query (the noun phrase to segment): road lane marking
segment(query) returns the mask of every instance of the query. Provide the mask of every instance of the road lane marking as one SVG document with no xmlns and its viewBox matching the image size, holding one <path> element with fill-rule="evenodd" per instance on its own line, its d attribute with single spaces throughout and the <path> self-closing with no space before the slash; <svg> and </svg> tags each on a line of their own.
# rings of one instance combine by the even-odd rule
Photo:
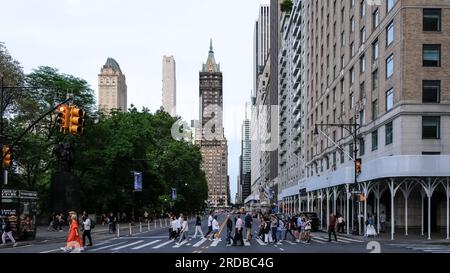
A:
<svg viewBox="0 0 450 273">
<path fill-rule="evenodd" d="M 286 242 L 290 244 L 290 245 L 294 245 L 296 244 L 290 241 L 284 241 L 282 242 Z"/>
<path fill-rule="evenodd" d="M 101 250 L 112 247 L 123 244 L 123 243 L 127 243 L 127 241 L 123 242 L 121 242 L 116 244 L 110 245 L 105 246 L 91 250 L 89 251 L 96 251 Z"/>
<path fill-rule="evenodd" d="M 143 242 L 145 241 L 142 240 L 140 240 L 129 244 L 120 246 L 121 247 L 117 247 L 111 250 L 115 251 L 118 250 L 131 246 L 142 243 Z"/>
<path fill-rule="evenodd" d="M 135 250 L 141 249 L 143 248 L 156 243 L 162 240 L 157 240 L 150 242 L 133 248 L 131 249 Z"/>
<path fill-rule="evenodd" d="M 173 248 L 178 248 L 187 243 L 188 241 L 185 240 L 180 243 L 173 246 Z"/>
<path fill-rule="evenodd" d="M 317 239 L 316 237 L 312 237 L 311 240 L 318 243 L 323 244 L 324 244 L 326 243 L 322 241 Z"/>
<path fill-rule="evenodd" d="M 193 247 L 198 247 L 204 243 L 207 239 L 203 238 L 200 240 L 200 241 L 193 245 Z"/>
<path fill-rule="evenodd" d="M 256 241 L 261 245 L 266 245 L 260 238 L 256 238 Z"/>
<path fill-rule="evenodd" d="M 341 236 L 337 238 L 340 239 L 340 238 L 354 242 L 364 243 L 363 242 L 365 241 L 350 238 L 345 236 Z"/>
<path fill-rule="evenodd" d="M 210 246 L 213 247 L 217 247 L 217 245 L 223 240 L 220 239 L 216 239 L 218 240 L 213 241 Z"/>
<path fill-rule="evenodd" d="M 61 250 L 60 248 L 56 249 L 40 252 L 41 253 L 49 253 L 58 251 L 62 251 Z"/>
<path fill-rule="evenodd" d="M 158 249 L 164 246 L 174 242 L 174 240 L 170 240 L 166 242 L 161 244 L 154 247 L 152 248 L 154 249 Z"/>
</svg>

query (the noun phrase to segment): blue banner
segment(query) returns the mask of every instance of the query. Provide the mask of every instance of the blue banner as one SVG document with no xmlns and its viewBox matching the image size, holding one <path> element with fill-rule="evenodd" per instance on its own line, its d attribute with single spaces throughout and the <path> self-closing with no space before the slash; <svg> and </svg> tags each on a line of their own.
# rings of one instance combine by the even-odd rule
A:
<svg viewBox="0 0 450 273">
<path fill-rule="evenodd" d="M 142 172 L 134 172 L 134 190 L 137 191 L 141 192 L 142 190 Z"/>
<path fill-rule="evenodd" d="M 172 197 L 172 200 L 176 200 L 177 198 L 177 192 L 176 188 L 172 188 L 172 195 L 171 193 Z"/>
</svg>

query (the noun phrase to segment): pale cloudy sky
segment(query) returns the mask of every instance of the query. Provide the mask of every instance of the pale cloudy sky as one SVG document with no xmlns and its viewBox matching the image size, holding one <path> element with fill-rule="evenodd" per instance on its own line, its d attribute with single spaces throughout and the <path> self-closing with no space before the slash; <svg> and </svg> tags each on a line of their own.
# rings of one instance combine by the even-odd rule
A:
<svg viewBox="0 0 450 273">
<path fill-rule="evenodd" d="M 240 152 L 240 129 L 244 114 L 244 103 L 249 100 L 252 86 L 252 56 L 254 23 L 257 18 L 259 5 L 270 2 L 266 0 L 76 0 L 18 0 L 10 1 L 2 0 L 2 10 L 0 28 L 0 41 L 4 42 L 12 55 L 22 63 L 26 74 L 39 65 L 54 66 L 63 72 L 86 79 L 97 93 L 97 75 L 108 57 L 115 57 L 126 76 L 128 88 L 128 105 L 133 104 L 140 108 L 145 106 L 154 111 L 161 106 L 162 70 L 162 55 L 174 55 L 177 66 L 177 113 L 187 120 L 198 119 L 198 73 L 202 64 L 207 58 L 210 37 L 213 41 L 216 60 L 220 62 L 224 77 L 224 119 L 225 132 L 229 142 L 229 157 L 228 162 L 231 188 L 233 200 L 236 190 L 236 180 L 239 168 L 238 159 Z"/>
</svg>

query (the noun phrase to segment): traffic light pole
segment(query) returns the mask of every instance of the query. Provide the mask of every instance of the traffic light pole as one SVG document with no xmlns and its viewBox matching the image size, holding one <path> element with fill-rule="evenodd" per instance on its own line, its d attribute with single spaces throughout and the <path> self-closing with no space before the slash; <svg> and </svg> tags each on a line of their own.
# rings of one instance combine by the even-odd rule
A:
<svg viewBox="0 0 450 273">
<path fill-rule="evenodd" d="M 4 87 L 4 80 L 2 76 L 1 78 L 0 101 L 0 147 L 3 147 L 4 143 L 4 107 L 5 109 L 4 100 L 4 90 L 9 88 L 20 89 L 31 89 L 28 87 Z M 9 147 L 9 149 L 11 152 L 13 148 L 32 128 L 44 118 L 50 114 L 57 109 L 60 105 L 68 102 L 73 99 L 70 97 L 65 100 L 54 107 L 39 118 L 30 125 L 19 137 L 15 139 Z M 0 218 L 3 214 L 3 206 L 2 202 L 3 188 L 4 178 L 5 180 L 4 173 L 5 171 L 3 165 L 3 161 L 6 155 L 2 153 L 1 164 L 0 171 L 1 169 L 0 178 L 1 176 L 0 183 Z M 31 88 L 37 88 L 36 86 Z"/>
</svg>

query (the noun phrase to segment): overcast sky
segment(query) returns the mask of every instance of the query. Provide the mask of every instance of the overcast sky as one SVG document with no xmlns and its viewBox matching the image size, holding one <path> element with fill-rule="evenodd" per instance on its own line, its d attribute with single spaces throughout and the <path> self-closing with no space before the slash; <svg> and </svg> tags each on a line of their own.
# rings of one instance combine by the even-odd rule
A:
<svg viewBox="0 0 450 273">
<path fill-rule="evenodd" d="M 244 114 L 245 101 L 249 101 L 252 84 L 252 56 L 254 23 L 257 18 L 259 5 L 270 2 L 265 0 L 89 0 L 16 0 L 3 2 L 0 29 L 0 41 L 4 41 L 12 56 L 20 61 L 26 73 L 41 65 L 58 68 L 61 72 L 70 74 L 86 79 L 97 94 L 97 75 L 108 57 L 115 58 L 126 76 L 128 88 L 128 104 L 134 104 L 140 109 L 144 106 L 150 108 L 152 112 L 161 107 L 162 71 L 162 55 L 173 55 L 176 61 L 177 79 L 177 113 L 187 120 L 198 119 L 198 78 L 202 63 L 206 61 L 209 48 L 209 39 L 213 39 L 216 61 L 220 63 L 224 78 L 224 126 L 229 145 L 228 167 L 233 201 L 236 193 L 236 182 L 239 168 L 238 159 L 240 152 L 240 129 Z"/>
</svg>

